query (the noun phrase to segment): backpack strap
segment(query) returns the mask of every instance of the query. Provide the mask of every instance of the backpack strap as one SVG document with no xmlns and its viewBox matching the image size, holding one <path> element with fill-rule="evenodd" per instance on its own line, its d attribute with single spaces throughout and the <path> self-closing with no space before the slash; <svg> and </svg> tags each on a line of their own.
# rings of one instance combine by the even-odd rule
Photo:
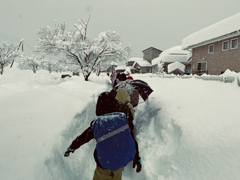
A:
<svg viewBox="0 0 240 180">
<path fill-rule="evenodd" d="M 97 144 L 98 143 L 107 139 L 125 130 L 129 128 L 128 124 L 125 125 L 111 132 L 109 132 L 109 133 L 102 136 L 97 139 L 96 140 Z"/>
</svg>

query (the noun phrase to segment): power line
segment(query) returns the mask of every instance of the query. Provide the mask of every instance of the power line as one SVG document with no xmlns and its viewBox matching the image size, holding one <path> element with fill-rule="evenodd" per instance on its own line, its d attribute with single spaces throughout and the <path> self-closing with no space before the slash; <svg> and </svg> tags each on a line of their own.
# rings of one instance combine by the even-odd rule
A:
<svg viewBox="0 0 240 180">
<path fill-rule="evenodd" d="M 22 38 L 19 38 L 12 36 L 2 33 L 0 33 L 0 38 L 5 40 L 14 41 L 15 42 L 20 40 Z"/>
<path fill-rule="evenodd" d="M 0 32 L 0 39 L 16 43 L 19 43 L 22 38 L 15 37 L 10 35 L 5 34 Z M 24 40 L 24 45 L 27 45 L 25 46 L 31 50 L 33 50 L 33 46 L 32 46 L 29 44 Z"/>
</svg>

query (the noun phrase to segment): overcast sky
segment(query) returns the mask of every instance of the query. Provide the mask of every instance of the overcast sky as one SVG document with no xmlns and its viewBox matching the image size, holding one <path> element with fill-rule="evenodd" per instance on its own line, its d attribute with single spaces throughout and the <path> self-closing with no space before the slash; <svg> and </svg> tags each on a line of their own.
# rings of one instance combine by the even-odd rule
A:
<svg viewBox="0 0 240 180">
<path fill-rule="evenodd" d="M 41 27 L 49 25 L 53 28 L 55 19 L 58 22 L 65 21 L 69 30 L 74 28 L 72 25 L 81 19 L 87 20 L 90 14 L 91 17 L 88 28 L 88 36 L 93 39 L 101 32 L 108 30 L 114 30 L 120 34 L 122 43 L 125 44 L 128 42 L 132 45 L 132 52 L 131 57 L 142 57 L 142 50 L 152 46 L 161 50 L 165 50 L 174 46 L 181 45 L 182 39 L 191 34 L 199 30 L 224 19 L 240 12 L 240 0 L 1 0 L 0 7 L 0 41 L 13 42 L 18 43 L 20 39 L 24 39 L 27 48 L 35 46 L 37 39 L 36 31 Z"/>
</svg>

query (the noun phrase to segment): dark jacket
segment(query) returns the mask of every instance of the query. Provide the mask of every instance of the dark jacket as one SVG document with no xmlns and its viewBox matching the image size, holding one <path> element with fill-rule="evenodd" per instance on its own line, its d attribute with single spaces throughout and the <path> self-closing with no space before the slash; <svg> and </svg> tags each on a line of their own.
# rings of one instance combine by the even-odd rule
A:
<svg viewBox="0 0 240 180">
<path fill-rule="evenodd" d="M 135 142 L 136 150 L 135 159 L 138 160 L 140 159 L 139 155 L 138 144 L 136 140 L 134 135 L 134 131 L 133 116 L 131 111 L 128 105 L 126 104 L 120 104 L 111 93 L 107 92 L 105 92 L 101 94 L 100 95 L 97 102 L 96 109 L 96 114 L 97 116 L 101 116 L 101 115 L 113 112 L 122 112 L 126 114 L 128 120 L 128 124 L 130 128 L 131 132 L 131 134 Z M 94 138 L 93 132 L 91 127 L 94 120 L 93 120 L 88 128 L 79 136 L 74 140 L 70 146 L 70 148 L 75 150 L 77 149 L 84 144 L 88 142 L 92 139 Z M 98 166 L 102 167 L 97 158 L 97 153 L 95 148 L 94 154 L 94 158 Z"/>
</svg>

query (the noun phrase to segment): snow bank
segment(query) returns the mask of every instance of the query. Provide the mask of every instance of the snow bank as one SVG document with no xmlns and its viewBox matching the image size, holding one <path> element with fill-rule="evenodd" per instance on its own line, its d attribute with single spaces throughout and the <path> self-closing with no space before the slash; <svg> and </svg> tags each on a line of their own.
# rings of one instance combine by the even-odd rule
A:
<svg viewBox="0 0 240 180">
<path fill-rule="evenodd" d="M 123 175 L 123 180 L 153 180 L 167 180 L 171 179 L 184 180 L 189 179 L 200 180 L 204 179 L 209 180 L 216 179 L 220 180 L 233 179 L 239 179 L 240 159 L 240 132 L 240 112 L 235 109 L 239 107 L 240 97 L 239 87 L 231 84 L 214 81 L 205 81 L 193 78 L 186 79 L 153 77 L 148 74 L 132 74 L 133 78 L 146 81 L 154 91 L 146 102 L 140 103 L 136 109 L 135 123 L 136 137 L 139 143 L 139 149 L 143 165 L 141 173 L 137 173 L 132 168 L 131 162 L 125 169 Z M 81 76 L 62 80 L 56 75 L 42 76 L 46 83 L 38 83 L 27 73 L 21 77 L 23 83 L 28 82 L 29 86 L 24 89 L 9 76 L 16 76 L 12 74 L 0 76 L 0 82 L 5 82 L 0 84 L 0 105 L 1 117 L 0 121 L 1 133 L 0 140 L 1 144 L 0 157 L 0 175 L 1 179 L 17 180 L 22 179 L 50 180 L 81 179 L 92 179 L 95 166 L 93 151 L 95 147 L 95 141 L 93 140 L 83 146 L 68 157 L 63 157 L 64 152 L 73 140 L 87 128 L 94 117 L 96 100 L 99 93 L 111 87 L 106 85 L 107 76 L 103 74 L 99 77 L 91 76 L 86 83 Z M 7 93 L 2 91 L 7 84 L 12 93 Z"/>
</svg>

